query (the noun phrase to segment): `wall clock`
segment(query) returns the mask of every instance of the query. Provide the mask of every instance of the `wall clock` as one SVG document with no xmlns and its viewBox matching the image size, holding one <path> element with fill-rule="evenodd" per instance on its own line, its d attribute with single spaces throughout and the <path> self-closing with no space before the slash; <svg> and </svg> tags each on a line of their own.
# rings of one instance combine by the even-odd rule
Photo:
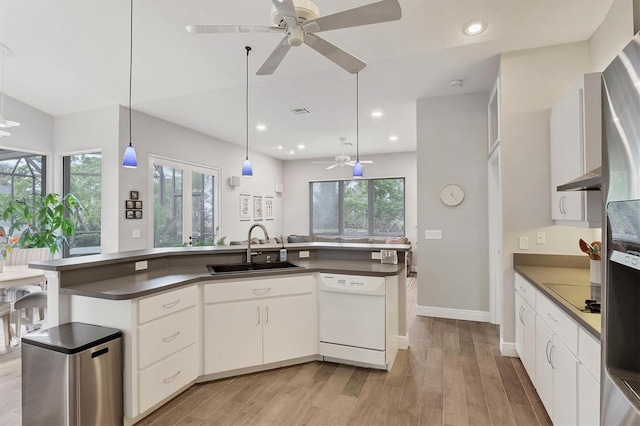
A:
<svg viewBox="0 0 640 426">
<path fill-rule="evenodd" d="M 441 200 L 445 205 L 452 206 L 457 206 L 463 201 L 464 197 L 464 191 L 460 185 L 454 184 L 446 184 L 442 189 L 440 195 Z"/>
</svg>

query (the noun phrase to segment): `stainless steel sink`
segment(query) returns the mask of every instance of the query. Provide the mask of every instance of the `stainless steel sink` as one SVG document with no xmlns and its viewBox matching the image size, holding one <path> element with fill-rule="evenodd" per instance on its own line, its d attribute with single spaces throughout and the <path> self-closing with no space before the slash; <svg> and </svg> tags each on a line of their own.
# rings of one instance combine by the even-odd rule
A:
<svg viewBox="0 0 640 426">
<path fill-rule="evenodd" d="M 226 273 L 251 272 L 282 269 L 295 269 L 301 267 L 290 262 L 272 262 L 270 263 L 245 263 L 235 264 L 213 265 L 206 265 L 211 275 Z"/>
</svg>

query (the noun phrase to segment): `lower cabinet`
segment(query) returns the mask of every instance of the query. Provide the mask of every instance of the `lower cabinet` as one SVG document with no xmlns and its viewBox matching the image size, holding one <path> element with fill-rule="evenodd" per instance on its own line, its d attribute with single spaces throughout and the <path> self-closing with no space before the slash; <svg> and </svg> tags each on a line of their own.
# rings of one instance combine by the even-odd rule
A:
<svg viewBox="0 0 640 426">
<path fill-rule="evenodd" d="M 536 318 L 536 314 L 532 307 L 528 304 L 520 294 L 516 293 L 515 297 L 516 321 L 516 328 L 515 332 L 516 338 L 516 349 L 526 370 L 535 386 L 536 368 L 536 350 L 535 346 L 536 338 L 536 328 L 535 324 Z"/>
<path fill-rule="evenodd" d="M 317 325 L 315 281 L 312 275 L 268 280 L 217 282 L 205 285 L 204 297 L 205 301 L 204 314 L 204 374 L 212 374 L 318 354 L 316 334 Z"/>
<path fill-rule="evenodd" d="M 581 364 L 578 370 L 578 424 L 582 426 L 600 425 L 600 382 Z"/>
</svg>

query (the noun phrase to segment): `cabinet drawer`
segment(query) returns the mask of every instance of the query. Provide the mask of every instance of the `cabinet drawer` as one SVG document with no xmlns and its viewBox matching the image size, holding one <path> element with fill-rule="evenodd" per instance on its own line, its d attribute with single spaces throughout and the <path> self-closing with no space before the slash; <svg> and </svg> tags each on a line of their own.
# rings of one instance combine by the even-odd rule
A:
<svg viewBox="0 0 640 426">
<path fill-rule="evenodd" d="M 198 362 L 196 345 L 192 345 L 170 356 L 158 363 L 153 365 L 139 373 L 139 411 L 143 412 L 186 385 L 195 380 L 198 375 Z"/>
<path fill-rule="evenodd" d="M 197 338 L 198 324 L 198 319 L 196 307 L 192 307 L 185 310 L 158 319 L 143 325 L 139 327 L 138 352 L 139 357 L 138 368 L 142 369 L 159 360 L 195 342 Z"/>
<path fill-rule="evenodd" d="M 142 324 L 155 319 L 196 305 L 198 301 L 198 286 L 193 286 L 187 287 L 142 299 L 139 302 L 138 324 Z"/>
<path fill-rule="evenodd" d="M 256 299 L 298 294 L 311 293 L 315 292 L 315 282 L 312 275 L 302 275 L 300 276 L 291 276 L 276 278 L 260 278 L 208 283 L 204 287 L 204 303 L 216 303 L 232 301 Z"/>
<path fill-rule="evenodd" d="M 536 288 L 532 285 L 525 279 L 517 273 L 515 275 L 515 289 L 531 307 L 535 310 L 536 308 Z"/>
<path fill-rule="evenodd" d="M 584 366 L 594 377 L 599 379 L 600 375 L 601 351 L 601 347 L 600 342 L 581 328 L 579 328 L 578 337 L 578 357 Z"/>
<path fill-rule="evenodd" d="M 577 354 L 577 345 L 578 327 L 576 323 L 564 313 L 552 302 L 545 296 L 537 291 L 536 304 L 537 314 L 566 345 L 573 354 Z"/>
</svg>

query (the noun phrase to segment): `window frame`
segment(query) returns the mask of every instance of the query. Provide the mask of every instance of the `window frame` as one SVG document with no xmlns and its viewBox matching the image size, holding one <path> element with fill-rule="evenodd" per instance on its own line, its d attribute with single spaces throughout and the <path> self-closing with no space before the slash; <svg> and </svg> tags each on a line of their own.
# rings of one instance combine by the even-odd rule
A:
<svg viewBox="0 0 640 426">
<path fill-rule="evenodd" d="M 395 176 L 395 177 L 359 178 L 350 178 L 319 180 L 309 181 L 309 235 L 332 236 L 357 237 L 390 237 L 405 236 L 406 232 L 406 177 Z M 374 203 L 375 199 L 375 192 L 374 183 L 381 180 L 403 180 L 403 215 L 404 231 L 393 233 L 374 233 L 375 221 L 375 207 Z M 313 185 L 317 183 L 333 183 L 338 182 L 338 233 L 326 232 L 314 232 L 313 211 L 314 211 L 313 196 Z M 345 225 L 344 221 L 345 217 L 344 203 L 345 183 L 353 181 L 367 181 L 367 195 L 368 199 L 367 210 L 367 221 L 368 231 L 366 234 L 354 233 L 345 233 Z"/>
</svg>

